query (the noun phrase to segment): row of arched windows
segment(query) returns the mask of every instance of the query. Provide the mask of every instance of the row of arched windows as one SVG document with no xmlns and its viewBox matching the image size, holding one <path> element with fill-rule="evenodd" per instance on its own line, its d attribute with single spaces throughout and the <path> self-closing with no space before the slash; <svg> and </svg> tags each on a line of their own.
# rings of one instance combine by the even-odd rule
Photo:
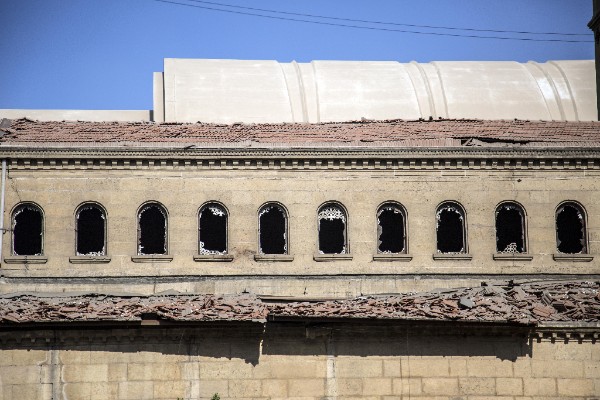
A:
<svg viewBox="0 0 600 400">
<path fill-rule="evenodd" d="M 107 254 L 106 225 L 106 211 L 100 204 L 89 202 L 78 207 L 75 214 L 76 244 L 76 254 L 82 256 L 99 256 Z M 43 254 L 43 213 L 41 208 L 33 203 L 23 203 L 14 208 L 12 215 L 12 255 L 30 256 Z M 496 253 L 527 253 L 527 221 L 524 208 L 516 202 L 508 201 L 498 205 L 495 212 Z M 436 211 L 436 231 L 437 253 L 454 254 L 468 253 L 466 227 L 466 212 L 458 202 L 448 201 L 439 205 Z M 137 215 L 138 227 L 138 255 L 168 254 L 168 216 L 165 207 L 156 202 L 147 202 L 140 207 Z M 211 201 L 201 207 L 198 214 L 198 251 L 200 255 L 222 255 L 228 253 L 228 212 L 224 205 Z M 571 254 L 587 254 L 586 218 L 584 209 L 578 202 L 562 202 L 556 210 L 556 245 L 558 253 Z M 289 254 L 288 213 L 284 206 L 278 203 L 267 203 L 260 208 L 258 214 L 258 254 Z M 407 212 L 401 204 L 388 201 L 377 209 L 377 252 L 385 254 L 407 254 Z M 321 254 L 349 254 L 347 227 L 348 223 L 348 212 L 339 202 L 327 202 L 318 209 L 318 249 Z"/>
</svg>

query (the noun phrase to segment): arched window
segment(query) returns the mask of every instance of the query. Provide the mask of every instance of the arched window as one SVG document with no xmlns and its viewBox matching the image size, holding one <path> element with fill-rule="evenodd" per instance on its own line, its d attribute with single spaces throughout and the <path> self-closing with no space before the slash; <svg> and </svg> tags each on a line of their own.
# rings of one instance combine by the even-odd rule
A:
<svg viewBox="0 0 600 400">
<path fill-rule="evenodd" d="M 403 207 L 396 203 L 391 202 L 382 205 L 377 212 L 377 217 L 378 253 L 407 253 L 406 238 L 406 214 Z"/>
<path fill-rule="evenodd" d="M 76 219 L 76 254 L 83 256 L 95 256 L 106 255 L 106 213 L 102 207 L 94 203 L 85 203 L 78 208 L 75 215 Z"/>
<path fill-rule="evenodd" d="M 138 254 L 141 255 L 167 254 L 167 231 L 167 214 L 165 208 L 161 205 L 154 202 L 143 204 L 138 213 Z"/>
<path fill-rule="evenodd" d="M 465 225 L 465 213 L 463 208 L 458 203 L 450 202 L 445 202 L 440 205 L 437 210 L 436 215 L 437 249 L 437 253 L 467 253 L 467 249 Z"/>
<path fill-rule="evenodd" d="M 215 202 L 204 205 L 199 212 L 199 255 L 215 255 L 227 253 L 227 225 L 228 213 L 224 206 Z"/>
<path fill-rule="evenodd" d="M 12 227 L 13 231 L 12 238 L 12 251 L 13 255 L 22 256 L 34 256 L 43 254 L 43 213 L 40 207 L 32 203 L 25 203 L 17 206 L 12 213 Z"/>
<path fill-rule="evenodd" d="M 318 210 L 318 236 L 319 252 L 322 254 L 345 254 L 349 253 L 347 238 L 347 215 L 344 209 L 340 204 L 334 203 L 326 203 Z"/>
<path fill-rule="evenodd" d="M 588 251 L 587 246 L 586 215 L 582 206 L 574 202 L 565 202 L 560 204 L 556 211 L 556 227 L 557 249 L 559 253 L 568 254 L 587 254 Z"/>
<path fill-rule="evenodd" d="M 260 208 L 258 216 L 259 221 L 259 254 L 288 254 L 288 241 L 287 218 L 287 213 L 283 207 L 274 203 L 269 203 Z"/>
<path fill-rule="evenodd" d="M 496 251 L 499 253 L 527 253 L 526 242 L 526 221 L 524 209 L 519 204 L 512 202 L 503 202 L 496 209 L 495 215 L 496 237 Z"/>
</svg>

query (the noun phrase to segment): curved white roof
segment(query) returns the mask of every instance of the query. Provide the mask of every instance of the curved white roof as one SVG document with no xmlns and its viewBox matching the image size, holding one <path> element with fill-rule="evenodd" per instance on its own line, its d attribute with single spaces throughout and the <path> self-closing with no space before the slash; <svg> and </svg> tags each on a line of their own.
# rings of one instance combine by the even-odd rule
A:
<svg viewBox="0 0 600 400">
<path fill-rule="evenodd" d="M 402 63 L 394 62 L 314 61 L 310 63 L 283 63 L 269 61 L 190 59 L 165 59 L 164 72 L 155 74 L 154 85 L 154 104 L 155 120 L 171 122 L 255 123 L 274 122 L 328 122 L 370 119 L 466 118 L 491 119 L 565 120 L 572 121 L 597 120 L 594 60 L 534 62 L 460 62 Z"/>
</svg>

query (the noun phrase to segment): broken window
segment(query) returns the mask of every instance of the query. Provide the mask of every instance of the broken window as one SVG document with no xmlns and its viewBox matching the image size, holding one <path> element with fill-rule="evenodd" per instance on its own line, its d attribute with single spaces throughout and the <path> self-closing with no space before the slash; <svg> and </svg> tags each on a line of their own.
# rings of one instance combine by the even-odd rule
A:
<svg viewBox="0 0 600 400">
<path fill-rule="evenodd" d="M 562 204 L 557 210 L 556 215 L 557 249 L 559 253 L 570 254 L 587 254 L 586 220 L 584 211 L 582 207 L 576 203 L 570 202 Z"/>
<path fill-rule="evenodd" d="M 343 254 L 348 252 L 347 245 L 347 219 L 346 214 L 340 205 L 332 203 L 322 206 L 318 213 L 319 245 L 319 252 L 322 254 Z"/>
<path fill-rule="evenodd" d="M 106 235 L 105 211 L 95 204 L 85 204 L 78 209 L 76 216 L 76 255 L 98 256 L 106 254 L 106 243 L 105 239 Z"/>
<path fill-rule="evenodd" d="M 525 238 L 525 214 L 523 208 L 516 203 L 508 202 L 497 206 L 495 218 L 497 253 L 526 253 Z"/>
<path fill-rule="evenodd" d="M 199 254 L 203 255 L 220 254 L 227 254 L 227 212 L 224 207 L 216 203 L 210 203 L 201 208 L 199 215 Z"/>
<path fill-rule="evenodd" d="M 139 212 L 138 217 L 138 254 L 142 255 L 163 254 L 167 254 L 167 215 L 165 210 L 161 205 L 154 203 L 150 203 L 143 206 Z"/>
<path fill-rule="evenodd" d="M 41 209 L 36 205 L 27 203 L 18 206 L 13 213 L 12 219 L 13 239 L 13 255 L 30 256 L 43 255 L 43 215 Z"/>
<path fill-rule="evenodd" d="M 264 254 L 287 254 L 287 216 L 285 210 L 281 207 L 275 204 L 267 204 L 259 210 L 259 253 Z"/>
<path fill-rule="evenodd" d="M 406 252 L 405 221 L 405 214 L 402 208 L 398 204 L 389 203 L 382 206 L 377 213 L 378 231 L 378 253 L 401 253 Z"/>
<path fill-rule="evenodd" d="M 462 207 L 455 203 L 448 202 L 441 205 L 436 212 L 437 247 L 438 253 L 466 253 L 465 217 Z"/>
</svg>

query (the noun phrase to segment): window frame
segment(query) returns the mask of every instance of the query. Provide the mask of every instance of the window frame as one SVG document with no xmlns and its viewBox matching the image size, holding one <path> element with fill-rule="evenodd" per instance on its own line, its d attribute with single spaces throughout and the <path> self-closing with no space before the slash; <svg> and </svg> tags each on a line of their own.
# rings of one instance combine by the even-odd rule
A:
<svg viewBox="0 0 600 400">
<path fill-rule="evenodd" d="M 316 254 L 321 256 L 350 255 L 351 253 L 350 247 L 349 232 L 349 214 L 347 209 L 341 202 L 332 200 L 322 203 L 317 209 L 316 215 L 317 231 L 317 238 L 316 242 L 317 252 Z M 340 209 L 345 219 L 344 226 L 343 234 L 344 238 L 344 247 L 342 252 L 338 253 L 325 253 L 321 251 L 320 244 L 320 230 L 321 226 L 320 223 L 321 219 L 319 216 L 324 209 L 330 206 L 334 206 Z"/>
<path fill-rule="evenodd" d="M 468 231 L 467 214 L 465 209 L 459 201 L 451 200 L 444 200 L 443 202 L 439 203 L 435 210 L 434 218 L 435 228 L 435 234 L 434 238 L 435 242 L 435 251 L 434 255 L 443 256 L 461 256 L 469 254 Z M 443 208 L 451 205 L 457 209 L 462 217 L 462 229 L 463 247 L 460 252 L 441 252 L 439 249 L 438 237 L 439 219 L 439 215 Z"/>
<path fill-rule="evenodd" d="M 409 244 L 408 233 L 408 215 L 406 209 L 400 202 L 390 200 L 382 203 L 377 207 L 375 216 L 376 228 L 376 234 L 375 238 L 376 246 L 376 254 L 381 255 L 396 255 L 409 254 L 408 248 Z M 381 226 L 379 220 L 380 214 L 384 211 L 384 207 L 389 207 L 392 206 L 398 208 L 403 218 L 403 228 L 404 232 L 403 249 L 401 252 L 391 253 L 393 252 L 382 252 L 380 249 L 380 238 L 379 240 L 381 234 L 380 230 Z"/>
<path fill-rule="evenodd" d="M 38 204 L 32 201 L 22 201 L 15 205 L 11 211 L 10 218 L 11 241 L 10 246 L 10 253 L 12 257 L 45 257 L 45 213 L 42 207 Z M 41 216 L 41 228 L 40 237 L 41 235 L 40 253 L 33 255 L 25 255 L 17 254 L 14 247 L 15 243 L 15 219 L 17 212 L 26 207 L 31 207 L 37 209 Z"/>
<path fill-rule="evenodd" d="M 257 217 L 257 254 L 267 256 L 283 256 L 291 254 L 290 245 L 289 222 L 289 213 L 286 207 L 282 203 L 275 201 L 271 201 L 264 203 L 258 208 Z M 262 249 L 260 236 L 261 228 L 261 224 L 260 219 L 262 211 L 268 207 L 277 207 L 283 212 L 285 221 L 285 231 L 284 235 L 285 239 L 285 245 L 284 250 L 286 251 L 282 254 L 272 253 L 265 253 Z"/>
<path fill-rule="evenodd" d="M 75 208 L 74 217 L 74 231 L 75 235 L 74 242 L 75 247 L 74 250 L 74 254 L 78 257 L 103 257 L 108 255 L 108 215 L 106 209 L 103 205 L 98 202 L 94 201 L 85 201 L 80 204 Z M 103 213 L 104 219 L 104 229 L 103 236 L 104 240 L 103 253 L 98 255 L 84 254 L 78 253 L 78 227 L 79 215 L 84 207 L 88 207 L 89 206 L 99 209 Z"/>
<path fill-rule="evenodd" d="M 495 254 L 516 255 L 520 254 L 525 255 L 529 254 L 528 227 L 528 222 L 527 213 L 525 207 L 520 203 L 514 200 L 505 200 L 498 203 L 495 208 L 494 215 L 494 224 Z M 506 252 L 498 250 L 498 236 L 497 217 L 501 207 L 506 205 L 513 206 L 519 210 L 521 214 L 522 222 L 523 247 L 523 251 L 519 252 Z"/>
<path fill-rule="evenodd" d="M 137 237 L 136 244 L 136 252 L 137 256 L 156 256 L 169 255 L 170 244 L 169 241 L 169 217 L 167 208 L 160 202 L 155 200 L 151 200 L 143 203 L 139 206 L 136 212 Z M 152 206 L 156 206 L 163 213 L 165 220 L 165 228 L 164 226 L 165 234 L 165 253 L 143 253 L 140 251 L 141 229 L 140 221 L 141 213 Z"/>
<path fill-rule="evenodd" d="M 198 255 L 202 257 L 211 257 L 228 256 L 230 251 L 229 240 L 229 225 L 230 213 L 228 209 L 222 202 L 214 200 L 210 200 L 203 203 L 198 209 L 196 223 L 197 221 L 197 247 Z M 215 205 L 223 209 L 225 213 L 225 251 L 221 252 L 210 250 L 203 252 L 200 245 L 201 241 L 200 232 L 200 223 L 201 215 L 205 208 L 210 207 L 208 206 Z"/>
<path fill-rule="evenodd" d="M 555 244 L 556 254 L 568 257 L 576 256 L 580 255 L 585 256 L 590 254 L 589 245 L 588 223 L 587 218 L 588 220 L 587 212 L 584 206 L 580 202 L 573 200 L 564 200 L 557 205 L 555 209 L 554 218 L 555 240 Z M 583 244 L 584 247 L 581 252 L 577 253 L 564 253 L 559 251 L 558 247 L 559 243 L 558 232 L 557 218 L 560 210 L 566 206 L 571 206 L 581 213 L 582 217 L 583 229 L 583 233 L 584 237 Z"/>
</svg>

